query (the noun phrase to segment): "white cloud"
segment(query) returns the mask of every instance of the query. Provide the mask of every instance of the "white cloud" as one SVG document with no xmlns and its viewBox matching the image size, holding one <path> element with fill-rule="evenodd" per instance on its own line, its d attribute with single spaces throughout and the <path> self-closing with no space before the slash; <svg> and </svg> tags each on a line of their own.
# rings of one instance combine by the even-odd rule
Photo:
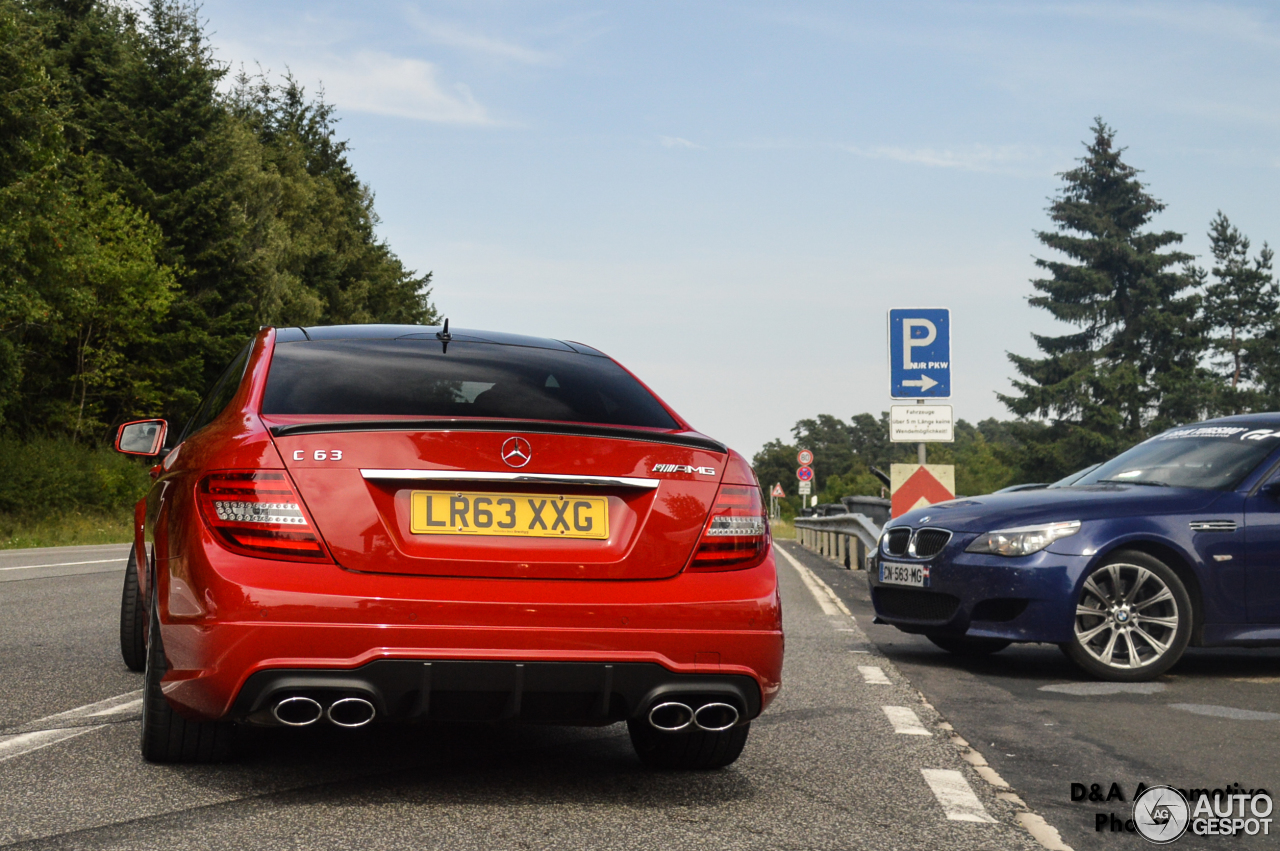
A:
<svg viewBox="0 0 1280 851">
<path fill-rule="evenodd" d="M 672 148 L 695 149 L 704 150 L 704 146 L 695 143 L 691 141 L 680 137 L 664 136 L 659 136 L 659 141 L 662 146 L 668 148 Z"/>
<path fill-rule="evenodd" d="M 364 51 L 347 58 L 331 57 L 321 66 L 295 69 L 301 77 L 322 80 L 327 98 L 343 109 L 440 123 L 464 125 L 491 125 L 497 123 L 474 97 L 467 85 L 442 83 L 437 67 L 430 62 L 393 56 L 387 53 Z"/>
<path fill-rule="evenodd" d="M 1040 151 L 1017 145 L 989 146 L 978 145 L 961 150 L 883 146 L 871 147 L 841 146 L 842 150 L 860 157 L 875 159 L 885 159 L 903 163 L 980 172 L 1002 171 L 1013 165 L 1027 162 L 1039 157 Z"/>
<path fill-rule="evenodd" d="M 466 30 L 455 25 L 432 20 L 415 12 L 409 13 L 415 27 L 433 43 L 480 53 L 502 59 L 533 65 L 549 65 L 558 63 L 558 57 L 551 53 L 533 49 L 508 41 Z"/>
</svg>

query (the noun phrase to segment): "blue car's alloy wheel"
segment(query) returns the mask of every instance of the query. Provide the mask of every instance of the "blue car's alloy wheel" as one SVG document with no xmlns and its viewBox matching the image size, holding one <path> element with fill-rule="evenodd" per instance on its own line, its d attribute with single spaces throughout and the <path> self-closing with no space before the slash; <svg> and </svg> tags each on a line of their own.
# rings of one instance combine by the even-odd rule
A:
<svg viewBox="0 0 1280 851">
<path fill-rule="evenodd" d="M 1087 671 L 1103 679 L 1130 681 L 1151 679 L 1168 669 L 1180 658 L 1188 642 L 1192 615 L 1190 599 L 1182 582 L 1174 571 L 1158 559 L 1141 552 L 1120 552 L 1109 558 L 1086 578 L 1078 598 L 1074 621 L 1074 640 L 1062 647 L 1068 656 Z"/>
</svg>

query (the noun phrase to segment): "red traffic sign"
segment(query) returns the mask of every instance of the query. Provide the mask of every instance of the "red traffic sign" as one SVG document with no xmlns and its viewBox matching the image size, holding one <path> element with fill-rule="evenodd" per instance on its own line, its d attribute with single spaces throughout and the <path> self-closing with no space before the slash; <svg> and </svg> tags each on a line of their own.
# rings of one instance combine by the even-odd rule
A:
<svg viewBox="0 0 1280 851">
<path fill-rule="evenodd" d="M 814 457 L 812 451 L 805 449 L 803 449 L 798 452 L 797 459 L 798 463 L 803 466 L 809 466 L 813 461 Z"/>
<path fill-rule="evenodd" d="M 785 497 L 785 493 L 779 484 L 775 484 L 771 492 L 771 496 L 777 498 L 781 498 Z"/>
<path fill-rule="evenodd" d="M 891 494 L 891 517 L 897 517 L 915 508 L 925 505 L 930 505 L 951 500 L 956 497 L 924 466 L 920 466 Z"/>
<path fill-rule="evenodd" d="M 797 470 L 796 474 L 798 479 L 803 482 L 807 482 L 813 480 L 814 472 L 812 468 L 808 466 L 802 465 Z"/>
</svg>

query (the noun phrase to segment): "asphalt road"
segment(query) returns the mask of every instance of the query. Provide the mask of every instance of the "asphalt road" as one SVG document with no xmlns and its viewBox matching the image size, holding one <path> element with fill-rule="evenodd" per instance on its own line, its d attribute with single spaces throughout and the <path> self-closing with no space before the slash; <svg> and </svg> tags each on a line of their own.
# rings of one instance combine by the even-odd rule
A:
<svg viewBox="0 0 1280 851">
<path fill-rule="evenodd" d="M 266 731 L 255 736 L 232 763 L 213 766 L 156 766 L 142 762 L 137 749 L 140 676 L 126 671 L 116 651 L 117 609 L 124 554 L 121 548 L 4 552 L 0 561 L 0 740 L 0 845 L 54 849 L 437 848 L 678 849 L 1040 849 L 1022 822 L 1036 821 L 1012 795 L 991 784 L 991 768 L 975 769 L 959 735 L 985 737 L 996 717 L 974 722 L 974 732 L 950 731 L 896 664 L 881 653 L 827 588 L 806 569 L 780 558 L 788 647 L 782 696 L 754 726 L 743 758 L 726 770 L 701 774 L 647 771 L 634 759 L 623 725 L 597 729 L 473 726 Z M 850 577 L 803 554 L 828 582 Z M 930 670 L 917 654 L 905 662 L 907 670 Z"/>
<path fill-rule="evenodd" d="M 1110 813 L 1122 820 L 1131 817 L 1132 796 L 1139 783 L 1211 790 L 1235 783 L 1246 789 L 1266 788 L 1275 798 L 1280 790 L 1280 649 L 1190 649 L 1179 664 L 1153 684 L 1107 684 L 1091 680 L 1051 645 L 1016 645 L 986 658 L 966 659 L 947 654 L 921 637 L 905 634 L 890 626 L 874 625 L 865 572 L 847 571 L 789 541 L 784 546 L 823 579 L 843 598 L 873 644 L 984 757 L 1033 809 L 1058 830 L 1063 840 L 1077 851 L 1151 847 L 1137 835 L 1110 831 Z M 1272 835 L 1264 837 L 1183 837 L 1171 847 L 1280 849 L 1280 818 L 1276 818 Z M 1086 796 L 1096 783 L 1102 797 L 1118 782 L 1125 801 L 1089 801 Z M 1086 800 L 1071 802 L 1071 783 L 1084 784 Z M 1106 829 L 1096 830 L 1098 813 L 1108 814 Z"/>
</svg>

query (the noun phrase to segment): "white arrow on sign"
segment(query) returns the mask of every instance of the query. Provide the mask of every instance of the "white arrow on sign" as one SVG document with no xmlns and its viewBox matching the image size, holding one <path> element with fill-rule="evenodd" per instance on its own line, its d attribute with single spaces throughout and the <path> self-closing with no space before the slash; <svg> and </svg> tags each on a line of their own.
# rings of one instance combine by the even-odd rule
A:
<svg viewBox="0 0 1280 851">
<path fill-rule="evenodd" d="M 939 383 L 925 374 L 918 380 L 905 380 L 901 382 L 904 387 L 919 387 L 921 392 L 925 392 Z"/>
</svg>

